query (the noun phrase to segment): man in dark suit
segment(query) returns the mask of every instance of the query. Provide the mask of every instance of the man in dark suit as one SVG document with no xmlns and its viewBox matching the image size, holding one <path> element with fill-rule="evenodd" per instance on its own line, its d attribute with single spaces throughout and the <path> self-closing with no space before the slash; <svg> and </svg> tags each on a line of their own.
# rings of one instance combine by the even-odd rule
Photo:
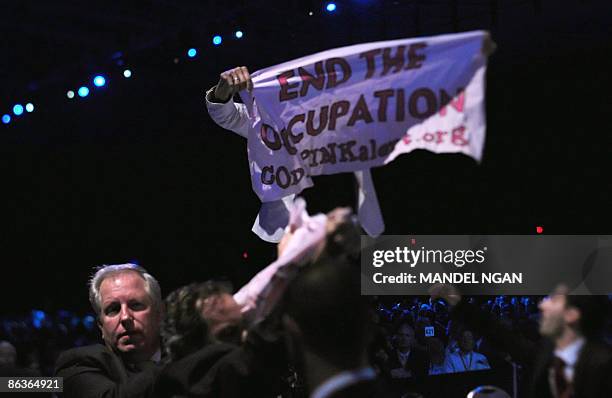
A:
<svg viewBox="0 0 612 398">
<path fill-rule="evenodd" d="M 568 295 L 567 288 L 561 286 L 550 296 L 542 301 L 539 306 L 541 312 L 540 333 L 550 341 L 541 352 L 534 365 L 534 382 L 532 388 L 532 395 L 537 397 L 576 398 L 600 398 L 612 396 L 612 349 L 602 342 L 600 334 L 605 319 L 608 314 L 601 297 Z"/>
<path fill-rule="evenodd" d="M 541 343 L 533 342 L 511 332 L 482 312 L 461 301 L 461 296 L 450 286 L 436 288 L 434 295 L 441 295 L 454 306 L 453 315 L 478 328 L 492 343 L 511 355 L 512 359 L 526 367 L 525 374 L 529 375 L 527 389 L 529 398 L 603 398 L 612 396 L 612 349 L 601 340 L 601 333 L 603 323 L 609 315 L 608 309 L 604 298 L 600 296 L 590 296 L 570 295 L 566 286 L 560 286 L 549 296 L 540 303 L 540 333 L 543 338 Z"/>
<path fill-rule="evenodd" d="M 156 363 L 160 361 L 160 326 L 162 315 L 161 291 L 158 282 L 143 268 L 134 264 L 121 264 L 100 267 L 90 282 L 89 298 L 98 320 L 98 324 L 105 344 L 74 348 L 61 354 L 56 364 L 56 376 L 64 378 L 64 397 L 92 398 L 96 397 L 137 398 L 153 396 L 153 387 L 157 373 Z"/>
<path fill-rule="evenodd" d="M 247 395 L 260 398 L 277 397 L 281 392 L 285 383 L 281 382 L 288 370 L 284 340 L 278 316 L 282 301 L 283 293 L 302 265 L 308 263 L 313 256 L 317 256 L 329 230 L 335 230 L 336 211 L 326 215 L 308 216 L 302 200 L 298 199 L 291 209 L 291 223 L 278 247 L 279 257 L 253 277 L 249 282 L 232 296 L 230 288 L 221 283 L 210 281 L 182 288 L 170 294 L 166 300 L 167 314 L 164 326 L 165 347 L 172 362 L 162 371 L 156 386 L 156 394 L 161 397 L 182 396 L 215 397 L 243 397 Z"/>
<path fill-rule="evenodd" d="M 417 345 L 414 328 L 407 322 L 402 322 L 398 326 L 393 337 L 393 343 L 394 349 L 389 357 L 384 374 L 390 380 L 390 384 L 401 394 L 409 390 L 417 390 L 428 373 L 428 360 L 427 353 Z"/>
<path fill-rule="evenodd" d="M 347 214 L 335 233 L 328 236 L 322 254 L 308 266 L 303 268 L 289 287 L 285 299 L 285 313 L 283 322 L 290 337 L 290 350 L 299 373 L 303 375 L 311 398 L 350 398 L 380 397 L 384 398 L 392 396 L 380 383 L 374 370 L 367 363 L 367 347 L 371 333 L 371 317 L 368 304 L 360 293 L 359 241 L 360 237 L 358 228 L 351 222 Z"/>
<path fill-rule="evenodd" d="M 161 398 L 182 396 L 213 397 L 242 397 L 246 394 L 259 398 L 276 397 L 281 393 L 281 376 L 287 365 L 282 337 L 265 327 L 273 325 L 272 318 L 263 321 L 252 327 L 248 327 L 240 318 L 240 311 L 235 311 L 236 303 L 229 293 L 231 288 L 225 284 L 214 281 L 208 281 L 200 284 L 196 283 L 182 287 L 169 294 L 166 299 L 166 316 L 162 329 L 166 359 L 170 361 L 160 373 L 155 386 L 155 396 Z M 203 313 L 203 303 L 207 301 L 207 311 Z"/>
<path fill-rule="evenodd" d="M 0 377 L 21 377 L 25 378 L 38 377 L 43 376 L 36 370 L 22 367 L 17 365 L 17 352 L 14 346 L 7 341 L 0 340 Z M 21 392 L 19 396 L 22 398 L 46 398 L 51 397 L 51 393 L 33 392 L 29 393 L 25 392 Z"/>
</svg>

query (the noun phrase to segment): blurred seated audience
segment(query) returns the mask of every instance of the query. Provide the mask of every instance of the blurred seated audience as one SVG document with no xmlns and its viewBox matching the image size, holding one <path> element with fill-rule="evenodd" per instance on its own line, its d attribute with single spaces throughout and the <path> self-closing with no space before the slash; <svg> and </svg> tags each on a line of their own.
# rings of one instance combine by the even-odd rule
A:
<svg viewBox="0 0 612 398">
<path fill-rule="evenodd" d="M 447 355 L 445 363 L 445 369 L 446 373 L 464 372 L 468 371 L 483 370 L 491 369 L 490 368 L 487 358 L 483 355 L 474 351 L 475 343 L 473 333 L 469 330 L 464 330 L 462 331 L 458 346 L 458 350 Z"/>
</svg>

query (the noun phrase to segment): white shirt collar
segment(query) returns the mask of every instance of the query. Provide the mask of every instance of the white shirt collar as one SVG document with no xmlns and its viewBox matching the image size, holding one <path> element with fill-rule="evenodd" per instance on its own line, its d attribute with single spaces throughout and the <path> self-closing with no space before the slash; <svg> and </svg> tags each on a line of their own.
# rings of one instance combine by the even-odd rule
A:
<svg viewBox="0 0 612 398">
<path fill-rule="evenodd" d="M 311 398 L 326 398 L 336 391 L 362 380 L 371 380 L 376 378 L 376 374 L 372 367 L 365 367 L 360 369 L 349 371 L 345 371 L 337 374 L 328 379 L 314 390 L 310 397 Z"/>
<path fill-rule="evenodd" d="M 566 364 L 565 369 L 565 375 L 568 380 L 573 380 L 574 367 L 579 355 L 581 350 L 585 343 L 585 339 L 581 337 L 562 349 L 556 349 L 554 352 L 555 355 L 563 360 Z"/>
<path fill-rule="evenodd" d="M 556 349 L 554 353 L 566 363 L 566 366 L 571 366 L 573 367 L 577 360 L 579 354 L 582 348 L 585 343 L 585 339 L 581 337 L 562 349 Z"/>
<path fill-rule="evenodd" d="M 399 358 L 403 358 L 406 359 L 410 356 L 411 350 L 409 350 L 404 353 L 398 350 L 397 349 L 398 356 Z"/>
<path fill-rule="evenodd" d="M 408 352 L 402 353 L 401 351 L 397 350 L 398 359 L 401 365 L 404 366 L 405 366 L 410 356 L 411 350 L 406 351 Z"/>
</svg>

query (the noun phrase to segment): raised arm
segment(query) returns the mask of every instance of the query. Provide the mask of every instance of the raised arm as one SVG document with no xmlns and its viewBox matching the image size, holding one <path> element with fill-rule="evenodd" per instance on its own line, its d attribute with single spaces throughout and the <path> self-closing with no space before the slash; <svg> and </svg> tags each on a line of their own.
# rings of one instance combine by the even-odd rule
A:
<svg viewBox="0 0 612 398">
<path fill-rule="evenodd" d="M 209 114 L 215 123 L 224 128 L 232 131 L 246 138 L 248 133 L 248 114 L 246 106 L 243 104 L 234 102 L 233 97 L 237 92 L 244 89 L 252 90 L 252 83 L 248 69 L 244 66 L 231 69 L 220 74 L 219 83 L 206 92 L 206 103 Z"/>
</svg>

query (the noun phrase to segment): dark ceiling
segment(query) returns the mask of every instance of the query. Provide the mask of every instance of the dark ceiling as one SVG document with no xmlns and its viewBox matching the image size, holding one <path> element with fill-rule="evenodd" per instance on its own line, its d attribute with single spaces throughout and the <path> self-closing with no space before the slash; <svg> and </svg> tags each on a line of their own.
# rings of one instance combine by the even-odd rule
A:
<svg viewBox="0 0 612 398">
<path fill-rule="evenodd" d="M 2 179 L 0 261 L 11 278 L 2 277 L 3 304 L 15 311 L 34 306 L 86 308 L 85 281 L 93 265 L 137 260 L 158 276 L 166 292 L 192 280 L 224 276 L 240 284 L 273 257 L 274 247 L 262 242 L 249 231 L 260 204 L 251 189 L 243 139 L 216 127 L 206 114 L 202 95 L 222 71 L 241 63 L 254 70 L 330 48 L 362 42 L 481 29 L 490 30 L 499 50 L 491 57 L 487 80 L 487 141 L 482 164 L 460 155 L 434 155 L 420 150 L 373 171 L 388 233 L 534 233 L 536 225 L 544 225 L 546 233 L 610 233 L 610 172 L 612 165 L 608 115 L 611 101 L 612 2 L 608 0 L 450 0 L 428 1 L 340 0 L 335 15 L 324 13 L 321 2 L 287 1 L 63 1 L 1 0 L 0 113 L 8 113 L 14 103 L 33 101 L 37 110 L 0 127 L 0 171 Z M 303 192 L 313 211 L 327 211 L 338 205 L 355 205 L 354 183 L 350 175 L 317 177 L 315 187 Z M 109 84 L 81 100 L 67 100 L 65 92 L 89 81 L 94 73 L 105 73 Z M 217 48 L 210 43 L 213 32 L 224 35 L 224 43 Z M 188 47 L 198 47 L 198 57 L 189 61 L 184 54 Z M 242 40 L 231 39 L 232 30 L 239 27 L 246 33 Z M 131 80 L 120 76 L 124 65 L 135 71 Z M 16 297 L 6 288 L 9 284 L 21 290 Z"/>
</svg>

